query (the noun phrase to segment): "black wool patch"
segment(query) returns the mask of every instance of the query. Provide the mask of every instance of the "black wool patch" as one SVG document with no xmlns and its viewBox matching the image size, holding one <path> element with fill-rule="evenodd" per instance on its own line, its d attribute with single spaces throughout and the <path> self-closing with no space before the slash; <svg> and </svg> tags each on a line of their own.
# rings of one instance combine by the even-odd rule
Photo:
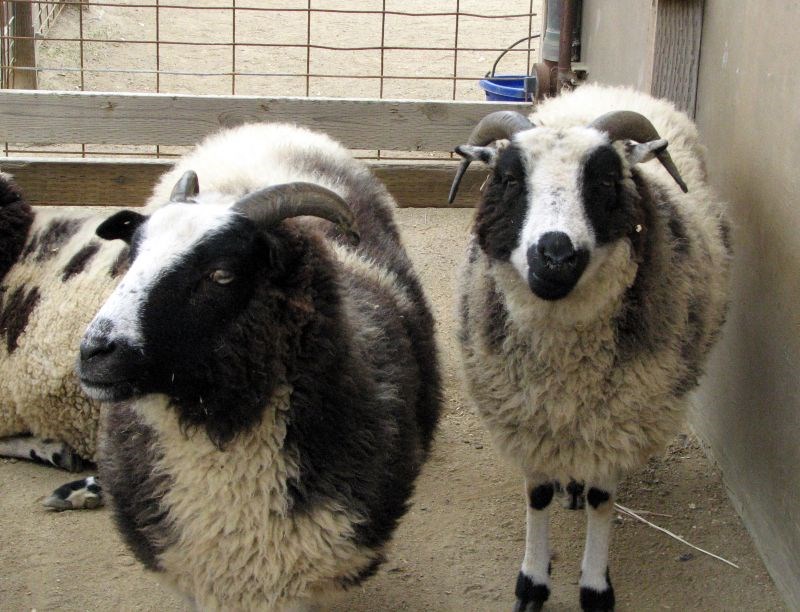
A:
<svg viewBox="0 0 800 612">
<path fill-rule="evenodd" d="M 517 578 L 515 589 L 515 594 L 518 601 L 518 606 L 514 608 L 527 612 L 541 609 L 542 604 L 548 600 L 550 594 L 550 590 L 548 586 L 543 584 L 535 584 L 531 577 L 527 576 L 520 571 Z"/>
<path fill-rule="evenodd" d="M 65 282 L 74 276 L 81 273 L 99 250 L 101 245 L 96 242 L 90 242 L 76 253 L 65 266 L 62 272 L 62 282 Z"/>
<path fill-rule="evenodd" d="M 0 178 L 0 282 L 23 253 L 34 218 L 34 214 L 31 208 L 23 199 L 20 191 L 13 182 Z"/>
<path fill-rule="evenodd" d="M 15 289 L 4 303 L 0 316 L 0 336 L 5 335 L 7 350 L 9 354 L 14 352 L 18 346 L 18 340 L 26 328 L 30 316 L 40 300 L 39 288 L 33 287 L 28 291 L 25 285 L 21 285 Z"/>
<path fill-rule="evenodd" d="M 581 587 L 580 592 L 580 599 L 581 607 L 584 612 L 610 612 L 614 610 L 615 604 L 615 597 L 608 570 L 606 570 L 606 580 L 608 588 L 602 591 L 598 591 L 589 587 Z"/>
<path fill-rule="evenodd" d="M 492 176 L 481 201 L 475 218 L 474 231 L 481 249 L 489 256 L 498 260 L 507 261 L 515 247 L 519 244 L 520 236 L 528 205 L 528 194 L 526 184 L 526 175 L 520 151 L 513 145 L 500 152 Z"/>
<path fill-rule="evenodd" d="M 57 255 L 61 248 L 79 231 L 85 220 L 83 219 L 55 219 L 38 235 L 36 240 L 31 242 L 26 250 L 30 250 L 29 255 L 34 257 L 34 261 L 39 262 L 46 261 Z"/>
<path fill-rule="evenodd" d="M 484 305 L 485 310 L 483 320 L 485 323 L 485 328 L 484 333 L 490 347 L 495 350 L 499 350 L 507 334 L 506 327 L 508 320 L 508 313 L 501 294 L 497 290 L 492 280 L 487 293 Z"/>
<path fill-rule="evenodd" d="M 130 264 L 130 247 L 126 245 L 126 246 L 122 248 L 110 268 L 108 273 L 111 278 L 116 278 L 127 272 Z"/>
<path fill-rule="evenodd" d="M 542 510 L 548 506 L 551 502 L 554 494 L 554 486 L 551 482 L 546 484 L 539 485 L 532 489 L 529 496 L 529 501 L 530 507 L 536 510 Z"/>
<path fill-rule="evenodd" d="M 161 504 L 163 493 L 171 484 L 169 475 L 158 472 L 155 467 L 162 457 L 154 441 L 155 435 L 152 430 L 140 420 L 131 407 L 119 405 L 109 410 L 106 423 L 107 449 L 114 451 L 106 453 L 99 465 L 101 482 L 112 498 L 113 517 L 123 539 L 139 561 L 152 571 L 160 571 L 158 556 L 173 544 L 176 537 L 169 524 L 167 511 L 163 510 Z M 84 478 L 76 482 L 75 490 L 89 486 Z"/>
<path fill-rule="evenodd" d="M 578 510 L 583 508 L 584 504 L 583 499 L 585 485 L 574 480 L 570 480 L 566 487 L 566 492 L 568 496 L 568 503 L 567 508 L 571 510 Z"/>
<path fill-rule="evenodd" d="M 586 497 L 588 502 L 592 507 L 596 509 L 602 504 L 608 502 L 610 498 L 610 494 L 606 491 L 592 487 L 591 487 L 588 492 Z"/>
</svg>

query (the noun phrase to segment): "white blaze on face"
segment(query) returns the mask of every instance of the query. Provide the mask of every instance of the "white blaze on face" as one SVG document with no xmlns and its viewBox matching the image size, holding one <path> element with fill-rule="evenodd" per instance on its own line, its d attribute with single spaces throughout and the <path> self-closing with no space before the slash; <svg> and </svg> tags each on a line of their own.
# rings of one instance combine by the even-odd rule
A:
<svg viewBox="0 0 800 612">
<path fill-rule="evenodd" d="M 510 256 L 511 263 L 526 282 L 528 278 L 527 251 L 538 242 L 542 235 L 549 232 L 562 232 L 568 236 L 576 249 L 583 248 L 592 252 L 596 244 L 595 235 L 585 211 L 582 195 L 581 182 L 582 168 L 588 153 L 597 147 L 608 143 L 607 137 L 594 129 L 576 128 L 557 130 L 546 128 L 539 128 L 522 132 L 515 137 L 514 142 L 523 153 L 528 191 L 528 205 L 519 243 Z"/>
<path fill-rule="evenodd" d="M 129 345 L 141 348 L 143 344 L 140 316 L 140 311 L 150 289 L 164 273 L 172 268 L 203 239 L 224 228 L 236 217 L 228 208 L 219 205 L 170 203 L 159 209 L 147 220 L 141 230 L 143 234 L 137 245 L 136 257 L 127 273 L 90 324 L 87 333 L 107 334 L 109 330 L 103 328 L 109 321 L 112 325 L 111 339 L 124 339 Z"/>
</svg>

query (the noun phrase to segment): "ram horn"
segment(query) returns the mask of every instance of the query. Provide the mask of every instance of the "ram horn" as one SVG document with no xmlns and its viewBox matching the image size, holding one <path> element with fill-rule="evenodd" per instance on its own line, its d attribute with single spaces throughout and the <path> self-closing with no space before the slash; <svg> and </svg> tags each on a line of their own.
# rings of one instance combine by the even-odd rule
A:
<svg viewBox="0 0 800 612">
<path fill-rule="evenodd" d="M 174 186 L 170 196 L 170 201 L 177 203 L 189 203 L 199 192 L 199 182 L 197 174 L 191 170 L 187 170 Z"/>
<path fill-rule="evenodd" d="M 526 116 L 514 111 L 496 111 L 483 118 L 475 127 L 469 137 L 467 145 L 474 146 L 483 146 L 500 139 L 509 139 L 515 133 L 532 128 L 533 125 Z M 449 205 L 453 202 L 462 179 L 471 162 L 469 158 L 463 158 L 460 164 L 450 190 L 448 198 Z"/>
<path fill-rule="evenodd" d="M 347 203 L 336 193 L 319 185 L 303 182 L 294 182 L 267 187 L 247 195 L 233 205 L 232 209 L 244 215 L 260 226 L 271 227 L 285 219 L 300 216 L 314 216 L 331 221 L 346 235 L 357 242 L 360 238 L 354 227 L 354 215 Z"/>
<path fill-rule="evenodd" d="M 644 143 L 660 139 L 661 137 L 653 125 L 644 115 L 631 111 L 612 111 L 601 116 L 590 123 L 589 127 L 608 133 L 609 137 L 612 141 L 629 139 L 640 143 Z M 655 154 L 662 165 L 677 183 L 683 192 L 689 191 L 668 151 L 664 149 Z"/>
</svg>

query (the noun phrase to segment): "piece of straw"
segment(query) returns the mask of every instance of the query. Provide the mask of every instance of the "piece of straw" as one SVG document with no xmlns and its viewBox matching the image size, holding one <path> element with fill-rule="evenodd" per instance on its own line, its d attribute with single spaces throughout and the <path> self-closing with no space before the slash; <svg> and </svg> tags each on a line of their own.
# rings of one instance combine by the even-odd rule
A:
<svg viewBox="0 0 800 612">
<path fill-rule="evenodd" d="M 615 508 L 655 529 L 664 533 L 690 547 L 727 564 L 737 569 L 741 569 L 738 565 L 719 556 L 690 543 L 681 537 L 645 519 L 633 511 L 617 503 L 614 503 Z"/>
</svg>

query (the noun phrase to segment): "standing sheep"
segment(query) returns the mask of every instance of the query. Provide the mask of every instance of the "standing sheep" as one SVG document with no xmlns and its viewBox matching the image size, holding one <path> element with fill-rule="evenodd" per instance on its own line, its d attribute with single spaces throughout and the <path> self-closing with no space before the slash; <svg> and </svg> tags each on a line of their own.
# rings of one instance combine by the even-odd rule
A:
<svg viewBox="0 0 800 612">
<path fill-rule="evenodd" d="M 730 243 L 724 208 L 706 184 L 702 151 L 693 122 L 669 104 L 629 90 L 588 86 L 545 103 L 529 119 L 515 113 L 490 114 L 474 129 L 468 145 L 457 147 L 463 166 L 478 159 L 493 170 L 477 210 L 460 289 L 460 342 L 467 389 L 501 453 L 523 470 L 528 498 L 526 551 L 516 586 L 516 611 L 540 610 L 550 593 L 550 559 L 547 512 L 557 484 L 575 481 L 568 489 L 575 498 L 585 486 L 588 518 L 586 545 L 581 568 L 580 599 L 583 610 L 612 610 L 615 602 L 607 562 L 615 488 L 621 477 L 663 449 L 682 423 L 688 393 L 696 386 L 707 353 L 719 334 L 726 312 Z M 661 163 L 642 164 L 655 156 Z"/>
<path fill-rule="evenodd" d="M 167 189 L 177 181 L 170 202 L 149 216 L 124 210 L 101 224 L 97 235 L 130 243 L 130 269 L 89 326 L 81 345 L 79 371 L 83 389 L 96 400 L 112 402 L 105 424 L 100 474 L 121 534 L 141 562 L 179 590 L 200 609 L 282 609 L 314 603 L 326 594 L 360 583 L 379 567 L 384 547 L 406 507 L 437 422 L 440 395 L 432 316 L 393 222 L 394 200 L 368 170 L 328 137 L 289 125 L 247 125 L 210 137 L 166 175 L 153 196 L 165 202 Z"/>
</svg>

